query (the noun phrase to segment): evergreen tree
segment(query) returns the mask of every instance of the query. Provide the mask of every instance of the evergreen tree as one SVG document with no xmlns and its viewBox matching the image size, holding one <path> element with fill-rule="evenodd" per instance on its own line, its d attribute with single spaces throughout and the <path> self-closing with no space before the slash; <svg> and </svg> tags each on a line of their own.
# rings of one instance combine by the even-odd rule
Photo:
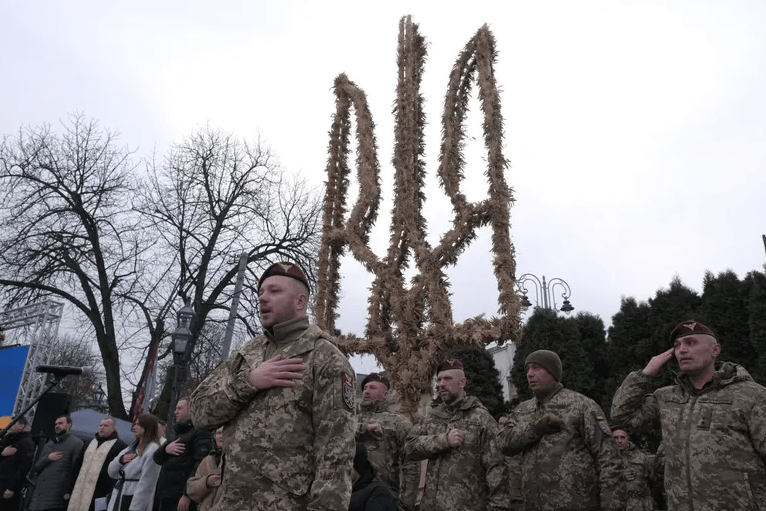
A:
<svg viewBox="0 0 766 511">
<path fill-rule="evenodd" d="M 763 272 L 752 271 L 746 278 L 744 284 L 747 291 L 747 299 L 746 306 L 748 315 L 749 337 L 750 344 L 754 351 L 755 358 L 746 366 L 755 380 L 762 385 L 766 385 L 766 276 Z"/>
<path fill-rule="evenodd" d="M 746 306 L 748 298 L 748 285 L 740 280 L 733 271 L 727 270 L 716 277 L 710 272 L 706 272 L 703 282 L 702 311 L 703 322 L 713 330 L 722 348 L 720 359 L 736 363 L 748 368 L 752 363 L 754 351 L 750 338 L 749 313 Z"/>
<path fill-rule="evenodd" d="M 579 332 L 580 342 L 587 355 L 593 370 L 591 377 L 592 383 L 587 395 L 603 406 L 603 402 L 608 392 L 606 383 L 609 377 L 610 365 L 608 357 L 604 324 L 600 317 L 587 312 L 579 312 L 574 319 Z"/>
</svg>

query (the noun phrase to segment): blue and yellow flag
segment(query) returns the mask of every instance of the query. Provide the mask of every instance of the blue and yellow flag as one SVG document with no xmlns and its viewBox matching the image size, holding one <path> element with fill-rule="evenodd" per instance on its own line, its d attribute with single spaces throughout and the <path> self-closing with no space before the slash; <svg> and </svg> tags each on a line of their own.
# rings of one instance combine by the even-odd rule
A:
<svg viewBox="0 0 766 511">
<path fill-rule="evenodd" d="M 12 417 L 13 411 L 29 349 L 29 346 L 15 346 L 2 349 L 0 349 L 0 428 L 4 428 L 10 421 Z"/>
</svg>

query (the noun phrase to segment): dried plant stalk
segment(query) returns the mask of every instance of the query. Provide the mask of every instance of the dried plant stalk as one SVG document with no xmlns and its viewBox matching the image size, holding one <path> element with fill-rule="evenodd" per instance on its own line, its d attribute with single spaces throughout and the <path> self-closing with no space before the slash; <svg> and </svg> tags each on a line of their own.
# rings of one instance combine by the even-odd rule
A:
<svg viewBox="0 0 766 511">
<path fill-rule="evenodd" d="M 338 301 L 340 259 L 346 248 L 375 276 L 368 302 L 368 320 L 364 339 L 347 333 L 339 338 L 342 348 L 350 353 L 373 353 L 384 367 L 402 400 L 403 410 L 413 413 L 438 364 L 450 355 L 451 347 L 470 344 L 483 346 L 493 341 L 518 341 L 520 328 L 518 297 L 514 291 L 515 263 L 510 237 L 510 208 L 513 198 L 504 176 L 509 164 L 502 153 L 503 127 L 499 95 L 493 70 L 496 54 L 494 38 L 485 24 L 463 49 L 451 72 L 444 107 L 438 177 L 454 208 L 452 228 L 442 236 L 437 246 L 431 248 L 426 237 L 426 221 L 423 215 L 425 169 L 424 156 L 424 110 L 420 87 L 427 45 L 409 16 L 401 19 L 397 58 L 399 72 L 395 112 L 394 185 L 394 205 L 391 217 L 390 242 L 385 258 L 378 258 L 369 247 L 369 232 L 376 219 L 380 200 L 380 172 L 373 123 L 364 92 L 342 73 L 335 81 L 336 111 L 330 133 L 322 243 L 319 260 L 319 282 L 314 309 L 318 326 L 334 331 Z M 448 282 L 443 268 L 457 263 L 459 256 L 476 236 L 476 229 L 489 225 L 492 230 L 492 260 L 499 293 L 499 317 L 478 316 L 454 325 Z M 487 153 L 488 198 L 471 204 L 459 188 L 464 176 L 465 117 L 474 80 L 483 114 L 483 137 Z M 359 198 L 345 221 L 350 168 L 349 164 L 352 108 L 355 112 Z M 412 260 L 418 271 L 409 288 L 405 285 L 404 272 Z"/>
</svg>

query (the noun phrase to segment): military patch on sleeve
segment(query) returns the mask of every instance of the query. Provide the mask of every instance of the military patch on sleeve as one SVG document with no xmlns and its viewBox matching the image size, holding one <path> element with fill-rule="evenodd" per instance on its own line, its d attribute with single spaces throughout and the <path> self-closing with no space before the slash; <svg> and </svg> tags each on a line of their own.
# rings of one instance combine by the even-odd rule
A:
<svg viewBox="0 0 766 511">
<path fill-rule="evenodd" d="M 344 403 L 348 408 L 350 410 L 354 410 L 355 395 L 354 382 L 352 375 L 343 371 L 341 375 L 342 395 Z"/>
<path fill-rule="evenodd" d="M 605 418 L 602 412 L 596 411 L 594 414 L 597 423 L 599 427 L 605 434 L 610 435 L 612 434 L 611 430 L 608 423 Z"/>
</svg>

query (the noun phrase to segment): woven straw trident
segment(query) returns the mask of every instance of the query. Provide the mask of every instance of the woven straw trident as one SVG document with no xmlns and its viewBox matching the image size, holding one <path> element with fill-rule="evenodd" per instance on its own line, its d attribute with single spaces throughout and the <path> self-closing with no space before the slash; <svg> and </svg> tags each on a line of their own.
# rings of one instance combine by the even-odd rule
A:
<svg viewBox="0 0 766 511">
<path fill-rule="evenodd" d="M 423 99 L 419 91 L 426 53 L 425 41 L 409 16 L 400 20 L 394 157 L 395 189 L 390 241 L 386 256 L 380 259 L 369 247 L 369 232 L 377 217 L 380 198 L 380 173 L 373 123 L 364 92 L 343 74 L 335 79 L 336 111 L 330 132 L 327 187 L 324 201 L 323 232 L 319 260 L 319 280 L 314 309 L 317 325 L 334 332 L 339 289 L 339 260 L 347 246 L 356 259 L 375 277 L 368 303 L 368 321 L 364 338 L 343 334 L 338 341 L 346 352 L 375 354 L 402 398 L 403 409 L 413 413 L 439 362 L 450 357 L 451 348 L 460 345 L 483 346 L 492 341 L 517 341 L 519 326 L 519 302 L 514 290 L 515 264 L 509 229 L 509 209 L 513 198 L 503 176 L 508 164 L 502 153 L 503 123 L 493 68 L 496 55 L 494 38 L 485 24 L 468 43 L 452 68 L 444 108 L 438 175 L 440 184 L 452 201 L 454 216 L 451 228 L 433 248 L 426 239 L 426 222 L 422 213 L 424 176 Z M 444 267 L 456 264 L 458 257 L 476 236 L 475 229 L 488 225 L 492 228 L 492 262 L 499 292 L 499 317 L 485 318 L 481 315 L 454 325 Z M 464 124 L 471 88 L 475 78 L 484 119 L 483 128 L 487 156 L 488 199 L 469 203 L 460 189 L 465 161 L 462 152 L 465 137 Z M 355 111 L 359 196 L 346 221 L 351 127 L 351 110 Z M 418 271 L 407 288 L 403 274 L 412 257 Z"/>
</svg>

